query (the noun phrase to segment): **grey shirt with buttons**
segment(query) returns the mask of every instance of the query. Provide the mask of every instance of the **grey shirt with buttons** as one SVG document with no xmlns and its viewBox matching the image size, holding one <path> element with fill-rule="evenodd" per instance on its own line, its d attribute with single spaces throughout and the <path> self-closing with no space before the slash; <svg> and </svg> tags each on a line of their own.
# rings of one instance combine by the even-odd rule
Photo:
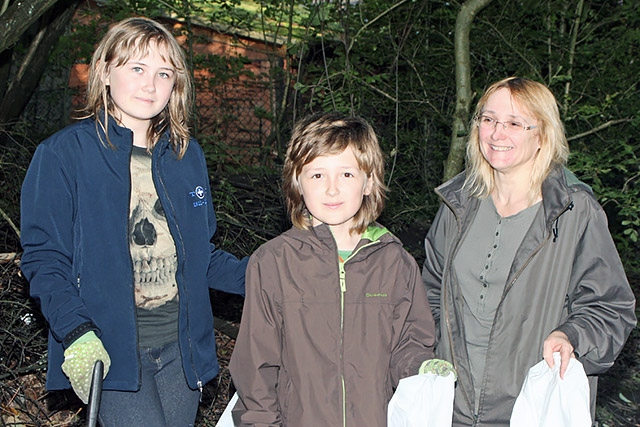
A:
<svg viewBox="0 0 640 427">
<path fill-rule="evenodd" d="M 467 235 L 462 244 L 453 262 L 464 303 L 464 322 L 467 340 L 467 347 L 476 399 L 475 406 L 478 408 L 489 338 L 495 314 L 503 293 L 508 275 L 516 252 L 541 205 L 540 202 L 509 217 L 500 217 L 494 205 L 492 199 L 489 197 L 481 201 L 479 209 Z"/>
</svg>

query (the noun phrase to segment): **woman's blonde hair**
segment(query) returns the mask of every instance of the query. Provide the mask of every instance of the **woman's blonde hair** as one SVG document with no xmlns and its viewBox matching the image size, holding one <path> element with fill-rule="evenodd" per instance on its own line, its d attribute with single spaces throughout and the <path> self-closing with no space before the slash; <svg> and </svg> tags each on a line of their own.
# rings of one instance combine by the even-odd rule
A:
<svg viewBox="0 0 640 427">
<path fill-rule="evenodd" d="M 384 157 L 373 128 L 362 118 L 334 112 L 314 114 L 301 120 L 295 126 L 287 150 L 283 170 L 283 189 L 290 218 L 294 226 L 300 229 L 309 229 L 312 223 L 310 215 L 306 208 L 303 198 L 299 178 L 304 166 L 320 156 L 340 154 L 348 147 L 352 148 L 360 169 L 366 173 L 368 179 L 373 181 L 370 194 L 364 196 L 361 207 L 354 217 L 351 232 L 363 233 L 369 224 L 376 220 L 383 210 L 386 188 L 383 182 L 384 176 Z"/>
<path fill-rule="evenodd" d="M 183 51 L 174 36 L 162 25 L 148 18 L 136 17 L 122 20 L 109 29 L 96 48 L 90 65 L 87 92 L 87 104 L 84 110 L 86 117 L 93 116 L 106 135 L 107 143 L 111 146 L 108 133 L 109 113 L 113 116 L 116 108 L 110 95 L 109 90 L 103 79 L 107 74 L 109 67 L 120 67 L 130 60 L 148 55 L 153 45 L 159 48 L 162 59 L 172 65 L 176 71 L 176 78 L 170 98 L 164 109 L 152 119 L 148 131 L 149 150 L 151 150 L 165 131 L 170 128 L 170 142 L 179 158 L 183 156 L 187 148 L 189 140 L 188 122 L 190 118 L 193 94 L 191 77 L 188 71 Z"/>
<path fill-rule="evenodd" d="M 560 118 L 557 101 L 552 93 L 545 85 L 525 78 L 515 77 L 509 77 L 493 84 L 487 89 L 480 99 L 476 107 L 467 146 L 467 171 L 465 183 L 465 188 L 469 189 L 472 195 L 481 198 L 487 197 L 495 186 L 493 170 L 490 164 L 484 157 L 480 149 L 479 133 L 476 118 L 482 114 L 489 98 L 500 89 L 508 89 L 512 99 L 516 102 L 537 120 L 536 130 L 539 136 L 540 149 L 536 155 L 531 173 L 531 185 L 529 197 L 531 203 L 540 195 L 542 183 L 552 168 L 558 164 L 565 164 L 569 155 L 569 148 L 565 133 L 564 126 Z"/>
</svg>

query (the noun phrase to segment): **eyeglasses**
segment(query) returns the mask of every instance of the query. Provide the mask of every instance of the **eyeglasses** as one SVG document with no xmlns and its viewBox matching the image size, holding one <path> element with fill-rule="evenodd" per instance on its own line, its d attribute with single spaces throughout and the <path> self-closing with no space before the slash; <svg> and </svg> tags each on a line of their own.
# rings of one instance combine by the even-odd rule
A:
<svg viewBox="0 0 640 427">
<path fill-rule="evenodd" d="M 475 117 L 475 120 L 479 128 L 485 130 L 492 131 L 496 128 L 497 124 L 502 124 L 504 131 L 511 134 L 515 134 L 532 129 L 534 129 L 538 126 L 528 125 L 522 122 L 514 121 L 509 121 L 503 122 L 499 121 L 492 117 L 485 115 L 480 115 Z"/>
</svg>

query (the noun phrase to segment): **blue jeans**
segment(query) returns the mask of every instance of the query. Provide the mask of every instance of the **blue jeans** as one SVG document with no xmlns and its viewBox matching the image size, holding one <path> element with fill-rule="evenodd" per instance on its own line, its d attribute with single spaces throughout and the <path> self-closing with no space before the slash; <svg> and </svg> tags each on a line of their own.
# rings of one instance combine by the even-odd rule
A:
<svg viewBox="0 0 640 427">
<path fill-rule="evenodd" d="M 99 418 L 100 425 L 104 427 L 118 427 L 129 426 L 170 427 L 193 426 L 196 418 L 200 397 L 200 391 L 189 389 L 184 375 L 179 347 L 177 342 L 160 347 L 154 348 L 143 348 L 139 350 L 141 369 L 141 389 L 136 392 L 128 392 L 108 390 L 103 391 L 100 405 Z"/>
</svg>

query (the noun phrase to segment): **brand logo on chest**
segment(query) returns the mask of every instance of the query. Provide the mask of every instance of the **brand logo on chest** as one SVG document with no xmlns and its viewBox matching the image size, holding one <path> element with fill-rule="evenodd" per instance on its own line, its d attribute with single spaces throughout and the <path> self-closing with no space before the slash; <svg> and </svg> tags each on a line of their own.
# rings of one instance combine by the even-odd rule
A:
<svg viewBox="0 0 640 427">
<path fill-rule="evenodd" d="M 192 199 L 193 207 L 197 207 L 204 206 L 208 203 L 205 197 L 206 193 L 206 188 L 201 186 L 197 186 L 194 190 L 189 193 Z"/>
</svg>

